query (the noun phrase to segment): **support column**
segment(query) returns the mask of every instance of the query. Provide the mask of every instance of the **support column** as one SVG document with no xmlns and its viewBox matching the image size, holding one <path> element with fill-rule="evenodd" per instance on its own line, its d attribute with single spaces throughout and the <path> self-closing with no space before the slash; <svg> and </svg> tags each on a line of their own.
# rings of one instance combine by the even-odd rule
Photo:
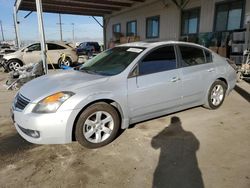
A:
<svg viewBox="0 0 250 188">
<path fill-rule="evenodd" d="M 38 19 L 38 27 L 40 38 L 41 50 L 41 54 L 43 63 L 44 73 L 46 74 L 48 73 L 47 56 L 46 48 L 45 37 L 43 21 L 43 17 L 42 12 L 43 14 L 42 5 L 42 0 L 36 0 L 37 17 Z"/>
<path fill-rule="evenodd" d="M 16 40 L 18 49 L 20 49 L 21 45 L 20 35 L 19 30 L 19 22 L 17 20 L 17 10 L 15 5 L 13 11 L 14 23 L 16 36 Z"/>
<path fill-rule="evenodd" d="M 106 27 L 107 29 L 106 24 L 106 20 L 104 15 L 103 17 L 103 38 L 104 50 L 108 49 L 107 48 L 107 44 L 106 35 Z"/>
</svg>

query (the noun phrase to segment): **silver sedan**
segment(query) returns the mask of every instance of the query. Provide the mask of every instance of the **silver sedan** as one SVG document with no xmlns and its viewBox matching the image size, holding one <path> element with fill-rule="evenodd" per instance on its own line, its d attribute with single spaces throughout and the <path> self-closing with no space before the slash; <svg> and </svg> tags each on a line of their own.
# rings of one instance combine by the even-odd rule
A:
<svg viewBox="0 0 250 188">
<path fill-rule="evenodd" d="M 236 72 L 226 60 L 208 49 L 195 44 L 179 42 L 144 43 L 140 42 L 122 45 L 103 52 L 77 69 L 44 76 L 31 81 L 22 87 L 14 100 L 12 108 L 14 124 L 19 134 L 29 142 L 40 144 L 59 144 L 68 143 L 76 140 L 82 145 L 89 148 L 95 148 L 103 146 L 114 140 L 119 129 L 126 129 L 131 124 L 189 108 L 202 105 L 210 109 L 216 109 L 221 106 L 225 98 L 235 86 L 236 80 Z"/>
</svg>

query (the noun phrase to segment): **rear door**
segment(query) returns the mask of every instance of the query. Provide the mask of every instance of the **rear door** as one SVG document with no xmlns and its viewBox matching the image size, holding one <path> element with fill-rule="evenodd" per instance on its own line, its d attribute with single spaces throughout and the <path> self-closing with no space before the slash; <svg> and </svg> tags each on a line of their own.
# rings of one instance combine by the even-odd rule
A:
<svg viewBox="0 0 250 188">
<path fill-rule="evenodd" d="M 66 52 L 64 51 L 66 48 L 60 45 L 53 43 L 48 43 L 47 45 L 48 51 L 47 56 L 49 57 L 47 57 L 50 63 L 57 64 L 61 54 Z"/>
<path fill-rule="evenodd" d="M 212 58 L 211 53 L 207 51 L 202 48 L 189 45 L 178 45 L 179 49 L 180 58 L 182 68 L 180 69 L 181 73 L 182 87 L 182 98 L 183 96 L 182 104 L 185 105 L 196 104 L 200 104 L 204 101 L 204 97 L 206 96 L 207 91 L 211 85 L 214 79 L 215 75 L 215 70 L 214 65 L 212 62 Z"/>
<path fill-rule="evenodd" d="M 138 72 L 133 74 L 138 76 L 135 76 L 128 78 L 128 102 L 130 113 L 130 117 L 135 118 L 168 109 L 178 107 L 180 104 L 181 95 L 180 88 L 181 84 L 180 79 L 179 72 L 177 68 L 177 62 L 175 50 L 174 46 L 168 45 L 169 46 L 164 46 L 154 50 L 144 57 L 138 64 L 135 68 L 133 72 Z"/>
</svg>

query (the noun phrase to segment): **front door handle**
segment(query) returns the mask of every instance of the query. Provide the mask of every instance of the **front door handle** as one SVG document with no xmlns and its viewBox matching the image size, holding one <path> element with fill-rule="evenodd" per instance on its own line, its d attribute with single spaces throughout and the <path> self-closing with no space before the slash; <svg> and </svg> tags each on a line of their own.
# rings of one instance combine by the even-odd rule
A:
<svg viewBox="0 0 250 188">
<path fill-rule="evenodd" d="M 178 77 L 173 77 L 171 80 L 171 82 L 176 82 L 180 80 L 180 78 Z"/>
<path fill-rule="evenodd" d="M 206 71 L 210 72 L 214 72 L 216 70 L 213 68 L 211 68 Z"/>
</svg>

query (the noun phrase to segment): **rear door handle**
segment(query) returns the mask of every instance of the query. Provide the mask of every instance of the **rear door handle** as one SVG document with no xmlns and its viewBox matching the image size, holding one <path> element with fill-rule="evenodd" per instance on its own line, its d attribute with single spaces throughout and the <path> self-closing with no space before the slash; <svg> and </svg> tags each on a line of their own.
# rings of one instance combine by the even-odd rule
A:
<svg viewBox="0 0 250 188">
<path fill-rule="evenodd" d="M 210 72 L 214 72 L 216 70 L 213 68 L 211 68 L 206 71 Z"/>
<path fill-rule="evenodd" d="M 178 77 L 173 77 L 171 80 L 171 82 L 176 82 L 180 80 L 180 78 Z"/>
</svg>

